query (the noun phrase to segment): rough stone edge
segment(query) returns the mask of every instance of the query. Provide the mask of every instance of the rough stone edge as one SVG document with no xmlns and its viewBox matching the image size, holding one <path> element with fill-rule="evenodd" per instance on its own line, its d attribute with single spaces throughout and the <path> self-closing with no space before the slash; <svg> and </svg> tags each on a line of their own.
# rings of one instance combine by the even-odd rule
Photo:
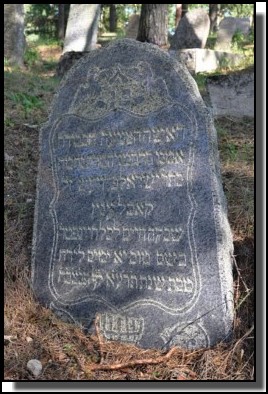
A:
<svg viewBox="0 0 268 394">
<path fill-rule="evenodd" d="M 218 266 L 220 278 L 220 284 L 222 292 L 222 303 L 225 308 L 225 339 L 228 340 L 232 334 L 233 320 L 234 316 L 233 299 L 233 276 L 232 272 L 233 262 L 233 238 L 231 228 L 228 220 L 227 201 L 223 188 L 218 147 L 217 134 L 212 115 L 207 118 L 207 129 L 210 134 L 209 138 L 210 146 L 210 153 L 209 157 L 211 177 L 211 183 L 213 194 L 213 202 L 215 215 L 216 233 L 217 242 L 218 246 L 217 250 L 218 260 Z"/>
<path fill-rule="evenodd" d="M 230 300 L 226 299 L 222 301 L 226 306 L 226 313 L 228 315 L 225 326 L 226 337 L 230 336 L 230 330 L 233 320 L 233 307 L 227 305 L 233 305 L 233 283 L 231 259 L 233 252 L 233 243 L 231 230 L 227 216 L 227 205 L 221 181 L 220 165 L 216 130 L 213 123 L 213 118 L 211 112 L 206 106 L 199 91 L 196 83 L 185 66 L 154 45 L 146 43 L 141 43 L 132 39 L 123 39 L 113 41 L 107 46 L 89 53 L 76 62 L 62 79 L 51 103 L 48 109 L 49 115 L 48 120 L 44 124 L 40 131 L 39 138 L 39 157 L 38 172 L 36 186 L 37 190 L 35 203 L 32 254 L 31 268 L 32 272 L 32 287 L 33 289 L 35 266 L 36 244 L 36 234 L 38 218 L 39 194 L 41 159 L 41 145 L 43 134 L 53 119 L 53 108 L 58 99 L 60 92 L 70 78 L 83 63 L 87 63 L 89 59 L 99 55 L 100 51 L 105 51 L 121 44 L 139 48 L 143 47 L 150 50 L 153 54 L 157 55 L 168 62 L 181 77 L 189 94 L 193 100 L 195 105 L 199 105 L 203 114 L 207 119 L 207 127 L 209 144 L 211 183 L 212 188 L 215 212 L 216 235 L 219 246 L 217 253 L 220 278 L 222 282 L 222 296 L 230 293 Z M 219 209 L 220 205 L 223 208 Z M 226 245 L 230 246 L 227 249 Z"/>
<path fill-rule="evenodd" d="M 34 295 L 35 297 L 34 287 L 35 266 L 36 267 L 35 261 L 37 245 L 37 239 L 36 232 L 37 234 L 38 212 L 39 203 L 40 187 L 40 181 L 41 165 L 42 161 L 41 160 L 41 145 L 42 141 L 43 129 L 45 127 L 46 123 L 45 122 L 39 132 L 38 147 L 38 152 L 39 156 L 38 161 L 38 169 L 36 181 L 35 194 L 34 220 L 33 227 L 32 241 L 31 260 L 31 281 L 30 285 Z"/>
</svg>

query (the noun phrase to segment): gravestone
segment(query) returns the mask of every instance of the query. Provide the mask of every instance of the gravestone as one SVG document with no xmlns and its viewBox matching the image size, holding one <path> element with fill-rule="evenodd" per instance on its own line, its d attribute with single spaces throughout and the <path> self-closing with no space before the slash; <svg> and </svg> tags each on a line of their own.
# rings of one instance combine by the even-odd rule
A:
<svg viewBox="0 0 268 394">
<path fill-rule="evenodd" d="M 254 117 L 254 69 L 253 67 L 225 75 L 218 75 L 207 77 L 207 85 L 214 116 L 231 116 L 239 118 L 246 117 Z"/>
<path fill-rule="evenodd" d="M 139 22 L 140 18 L 140 14 L 134 14 L 130 16 L 128 26 L 127 24 L 126 33 L 126 38 L 129 38 L 136 39 L 138 34 Z"/>
<path fill-rule="evenodd" d="M 98 314 L 100 331 L 104 338 L 132 343 L 145 348 L 168 348 L 175 345 L 190 348 L 208 347 L 229 336 L 232 326 L 232 242 L 221 181 L 215 129 L 209 112 L 202 100 L 195 83 L 186 69 L 155 46 L 128 39 L 114 41 L 105 48 L 90 53 L 77 62 L 62 81 L 48 121 L 42 130 L 40 141 L 41 156 L 39 165 L 33 243 L 32 277 L 34 291 L 38 300 L 64 319 L 79 324 L 90 332 L 94 331 L 94 319 Z"/>
<path fill-rule="evenodd" d="M 249 32 L 250 26 L 250 18 L 244 18 L 226 17 L 221 21 L 219 25 L 219 29 L 215 45 L 215 49 L 218 50 L 229 50 L 231 47 L 233 35 L 238 31 L 245 35 Z"/>
<path fill-rule="evenodd" d="M 55 74 L 58 78 L 62 78 L 76 62 L 88 53 L 88 51 L 79 52 L 73 51 L 69 51 L 71 52 L 66 52 L 61 56 L 57 65 L 56 71 Z"/>
<path fill-rule="evenodd" d="M 63 53 L 74 51 L 77 52 L 89 51 L 96 48 L 97 39 L 98 23 L 100 12 L 100 4 L 70 4 L 70 10 L 66 30 Z"/>
<path fill-rule="evenodd" d="M 184 64 L 191 73 L 210 72 L 215 70 L 221 67 L 226 66 L 233 67 L 239 65 L 244 58 L 244 56 L 240 54 L 221 51 L 216 51 L 209 49 L 195 48 L 190 49 L 172 50 L 168 50 L 168 54 Z"/>
<path fill-rule="evenodd" d="M 197 9 L 186 13 L 184 17 L 180 21 L 173 37 L 171 40 L 171 49 L 178 49 L 201 48 L 205 48 L 206 43 L 209 32 L 210 26 L 210 20 L 207 12 L 202 9 Z"/>
</svg>

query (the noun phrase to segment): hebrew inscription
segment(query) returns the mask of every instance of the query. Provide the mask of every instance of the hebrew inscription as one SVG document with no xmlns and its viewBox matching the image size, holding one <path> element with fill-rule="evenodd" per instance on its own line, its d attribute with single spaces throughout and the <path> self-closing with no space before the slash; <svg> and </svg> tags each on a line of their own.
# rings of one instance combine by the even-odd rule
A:
<svg viewBox="0 0 268 394">
<path fill-rule="evenodd" d="M 59 316 L 81 325 L 90 332 L 94 331 L 94 319 L 99 315 L 99 330 L 106 339 L 124 341 L 146 347 L 162 347 L 179 346 L 192 349 L 207 346 L 223 339 L 230 332 L 232 288 L 230 272 L 231 240 L 220 180 L 215 136 L 212 121 L 191 77 L 181 65 L 156 48 L 130 40 L 119 40 L 105 48 L 94 51 L 80 60 L 64 79 L 54 102 L 49 120 L 42 131 L 33 245 L 33 287 L 39 300 L 54 310 Z"/>
<path fill-rule="evenodd" d="M 98 299 L 104 289 L 114 292 L 114 296 L 117 300 L 122 289 L 125 293 L 135 290 L 148 304 L 158 302 L 165 310 L 185 310 L 193 305 L 199 289 L 199 269 L 195 254 L 195 246 L 189 223 L 195 210 L 194 198 L 191 194 L 191 175 L 189 171 L 194 157 L 194 150 L 183 138 L 186 128 L 194 137 L 194 126 L 182 107 L 177 104 L 177 110 L 184 114 L 179 125 L 174 124 L 144 129 L 140 126 L 125 132 L 110 124 L 108 131 L 104 131 L 99 122 L 86 121 L 80 116 L 69 115 L 56 125 L 51 132 L 50 145 L 55 186 L 55 198 L 51 207 L 54 213 L 57 242 L 53 255 L 51 283 L 54 292 L 63 300 L 78 301 L 84 297 L 85 287 Z M 72 204 L 73 196 L 85 203 L 79 205 L 81 217 L 79 222 L 75 211 L 71 222 L 58 214 L 63 195 L 66 204 Z M 77 124 L 76 133 L 66 133 L 66 122 L 71 120 Z M 169 299 L 167 304 L 162 301 L 162 293 L 170 294 L 174 297 Z M 163 191 L 173 199 L 165 202 L 161 198 Z M 111 147 L 111 140 L 113 152 L 107 154 L 106 149 Z M 177 213 L 176 221 L 171 215 L 175 209 Z M 168 272 L 174 266 L 176 274 Z M 182 210 L 181 205 L 188 208 Z"/>
</svg>

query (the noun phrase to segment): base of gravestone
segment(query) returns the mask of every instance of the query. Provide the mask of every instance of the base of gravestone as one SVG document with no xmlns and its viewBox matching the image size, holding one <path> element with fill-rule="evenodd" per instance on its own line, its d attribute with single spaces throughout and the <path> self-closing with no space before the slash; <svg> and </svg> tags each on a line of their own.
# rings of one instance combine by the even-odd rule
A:
<svg viewBox="0 0 268 394">
<path fill-rule="evenodd" d="M 70 69 L 76 62 L 89 53 L 89 51 L 81 51 L 79 52 L 75 51 L 71 51 L 65 53 L 61 56 L 58 64 L 56 70 L 55 76 L 59 78 L 62 78 Z M 95 49 L 97 49 L 101 47 L 101 45 L 97 44 Z"/>
<path fill-rule="evenodd" d="M 67 52 L 61 56 L 59 62 L 57 66 L 55 75 L 60 78 L 62 78 L 69 70 L 74 64 L 76 61 L 80 59 L 88 53 L 88 51 L 79 52 L 71 51 L 72 52 Z"/>
<path fill-rule="evenodd" d="M 242 61 L 243 57 L 242 55 L 230 53 L 230 52 L 217 51 L 208 49 L 196 48 L 191 49 L 169 50 L 170 56 L 176 59 L 185 64 L 189 71 L 193 74 L 200 72 L 208 72 L 213 71 L 221 67 L 226 66 L 232 67 L 238 65 Z"/>
</svg>

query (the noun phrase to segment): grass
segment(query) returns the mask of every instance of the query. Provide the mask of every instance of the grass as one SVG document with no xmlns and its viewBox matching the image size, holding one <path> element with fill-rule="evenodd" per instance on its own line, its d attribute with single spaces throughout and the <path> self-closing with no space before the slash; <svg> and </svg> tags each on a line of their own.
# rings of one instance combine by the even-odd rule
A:
<svg viewBox="0 0 268 394">
<path fill-rule="evenodd" d="M 100 343 L 98 336 L 87 336 L 77 327 L 59 320 L 52 312 L 35 302 L 30 286 L 30 269 L 31 249 L 38 156 L 38 136 L 41 125 L 46 121 L 51 101 L 58 82 L 53 76 L 53 67 L 48 71 L 45 63 L 50 55 L 52 62 L 56 62 L 60 54 L 60 47 L 35 44 L 34 48 L 38 54 L 38 62 L 21 71 L 5 66 L 5 220 L 5 249 L 4 262 L 5 284 L 5 334 L 17 337 L 12 342 L 8 341 L 4 348 L 4 380 L 35 380 L 26 369 L 27 362 L 35 357 L 42 362 L 43 368 L 41 380 L 234 380 L 254 380 L 254 249 L 253 238 L 254 234 L 253 147 L 253 120 L 249 119 L 236 120 L 228 118 L 219 118 L 215 123 L 218 133 L 223 183 L 228 202 L 230 223 L 233 231 L 236 261 L 234 268 L 234 283 L 235 305 L 234 336 L 231 343 L 220 343 L 212 348 L 193 351 L 175 350 L 171 357 L 155 365 L 145 362 L 139 365 L 130 365 L 133 361 L 141 359 L 153 360 L 162 355 L 160 351 L 139 349 L 131 345 L 114 342 Z M 127 366 L 112 370 L 97 370 L 101 359 L 104 364 L 122 363 Z M 204 83 L 204 77 L 200 77 L 200 84 Z"/>
</svg>

